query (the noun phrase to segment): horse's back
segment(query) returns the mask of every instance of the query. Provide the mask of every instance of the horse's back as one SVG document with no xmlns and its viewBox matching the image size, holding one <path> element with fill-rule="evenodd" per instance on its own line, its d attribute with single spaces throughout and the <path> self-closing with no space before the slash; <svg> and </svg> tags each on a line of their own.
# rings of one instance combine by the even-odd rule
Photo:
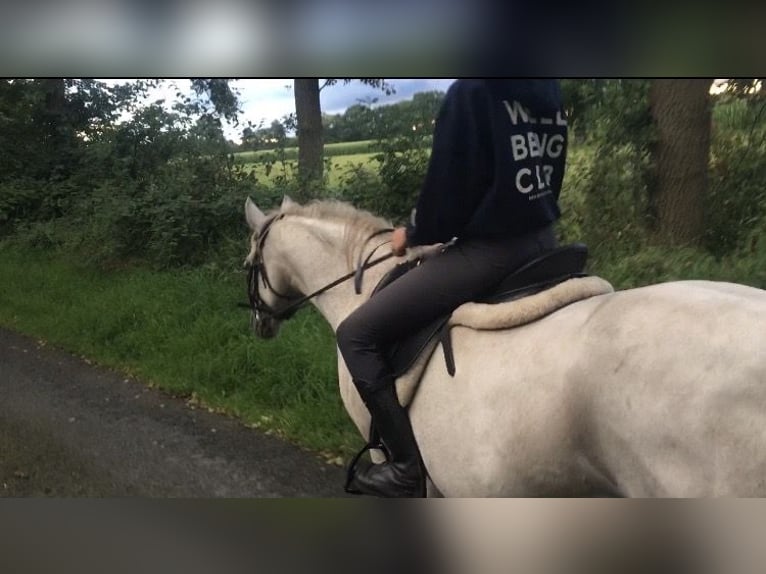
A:
<svg viewBox="0 0 766 574">
<path fill-rule="evenodd" d="M 493 495 L 587 494 L 588 490 L 638 496 L 678 495 L 691 496 L 733 493 L 762 494 L 766 472 L 766 356 L 761 348 L 763 326 L 766 322 L 766 291 L 728 283 L 687 281 L 660 284 L 599 296 L 568 306 L 532 324 L 506 331 L 482 332 L 457 327 L 452 334 L 458 372 L 454 380 L 446 376 L 442 362 L 432 360 L 412 413 L 429 451 L 458 458 L 471 478 L 455 480 L 445 475 L 443 483 L 461 496 L 471 491 Z M 436 484 L 440 487 L 438 473 L 455 463 L 436 465 Z"/>
<path fill-rule="evenodd" d="M 586 325 L 578 365 L 573 368 L 573 379 L 586 389 L 591 457 L 608 467 L 615 480 L 626 494 L 644 496 L 697 496 L 727 494 L 766 495 L 766 355 L 762 349 L 763 327 L 766 323 L 766 291 L 735 284 L 704 281 L 685 281 L 660 284 L 616 293 L 592 312 Z"/>
</svg>

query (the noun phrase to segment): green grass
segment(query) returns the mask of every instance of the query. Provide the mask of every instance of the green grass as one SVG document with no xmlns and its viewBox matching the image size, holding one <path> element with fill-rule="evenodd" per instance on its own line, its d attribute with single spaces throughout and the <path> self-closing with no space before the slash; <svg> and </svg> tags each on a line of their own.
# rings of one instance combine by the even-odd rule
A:
<svg viewBox="0 0 766 574">
<path fill-rule="evenodd" d="M 375 153 L 358 153 L 330 157 L 331 166 L 327 172 L 328 182 L 328 187 L 335 189 L 339 188 L 344 180 L 356 166 L 362 165 L 372 173 L 377 173 L 378 162 L 374 160 Z M 283 177 L 288 179 L 297 178 L 297 161 L 287 161 L 283 163 L 278 162 L 268 168 L 266 163 L 257 162 L 244 164 L 245 169 L 253 171 L 260 182 L 269 185 L 274 185 L 278 178 Z"/>
<path fill-rule="evenodd" d="M 380 164 L 373 159 L 380 151 L 377 140 L 363 140 L 361 141 L 333 143 L 324 145 L 325 158 L 330 164 L 330 169 L 326 171 L 328 189 L 339 189 L 354 169 L 360 165 L 376 176 Z M 259 182 L 271 186 L 278 185 L 281 180 L 295 180 L 297 176 L 297 147 L 289 147 L 282 150 L 266 150 L 239 152 L 234 154 L 236 164 L 242 165 L 245 170 L 254 172 Z"/>
<path fill-rule="evenodd" d="M 378 142 L 375 140 L 360 140 L 362 141 L 332 143 L 324 145 L 324 153 L 325 157 L 332 157 L 359 154 L 370 154 L 378 152 Z M 235 162 L 243 164 L 278 160 L 282 153 L 278 150 L 259 150 L 253 151 L 238 152 L 234 154 Z M 284 148 L 283 152 L 285 160 L 297 160 L 298 156 L 298 148 L 293 146 Z"/>
<path fill-rule="evenodd" d="M 160 272 L 137 268 L 106 272 L 82 267 L 68 260 L 24 251 L 0 242 L 0 325 L 46 340 L 59 347 L 137 377 L 169 392 L 240 417 L 246 423 L 278 434 L 299 445 L 329 457 L 348 456 L 362 441 L 342 406 L 337 385 L 337 371 L 334 338 L 329 327 L 313 309 L 303 311 L 284 326 L 278 338 L 268 341 L 256 339 L 248 329 L 248 311 L 235 307 L 236 302 L 245 300 L 243 274 L 206 268 Z"/>
</svg>

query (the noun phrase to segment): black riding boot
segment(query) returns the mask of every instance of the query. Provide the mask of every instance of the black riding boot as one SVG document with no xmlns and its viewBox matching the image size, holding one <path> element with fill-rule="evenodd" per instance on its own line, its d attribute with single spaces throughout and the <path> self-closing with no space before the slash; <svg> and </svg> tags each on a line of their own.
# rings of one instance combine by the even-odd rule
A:
<svg viewBox="0 0 766 574">
<path fill-rule="evenodd" d="M 373 464 L 357 472 L 350 486 L 363 494 L 385 497 L 425 497 L 425 474 L 419 451 L 407 412 L 399 403 L 393 382 L 373 391 L 360 390 L 363 399 L 372 416 L 372 420 L 389 454 L 389 461 L 379 464 Z"/>
</svg>

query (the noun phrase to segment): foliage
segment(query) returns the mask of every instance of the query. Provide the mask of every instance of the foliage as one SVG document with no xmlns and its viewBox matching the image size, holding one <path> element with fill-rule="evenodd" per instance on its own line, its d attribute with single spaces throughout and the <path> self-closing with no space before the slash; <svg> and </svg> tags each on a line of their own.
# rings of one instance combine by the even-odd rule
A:
<svg viewBox="0 0 766 574">
<path fill-rule="evenodd" d="M 395 88 L 384 79 L 376 78 L 363 78 L 358 80 L 364 84 L 382 91 L 387 95 L 395 94 Z M 344 85 L 356 80 L 352 78 L 330 78 L 325 80 L 320 88 L 320 90 L 324 89 L 325 87 L 334 85 L 341 81 L 342 81 Z"/>
<path fill-rule="evenodd" d="M 412 132 L 407 136 L 381 142 L 382 152 L 374 157 L 379 165 L 380 178 L 385 186 L 385 193 L 374 196 L 371 208 L 399 223 L 406 221 L 415 205 L 427 168 L 429 156 L 429 150 L 425 148 L 423 142 L 430 134 L 419 134 Z"/>
<path fill-rule="evenodd" d="M 284 123 L 274 119 L 268 128 L 260 127 L 254 130 L 251 125 L 244 128 L 242 134 L 242 143 L 239 147 L 240 150 L 266 150 L 277 147 L 285 147 L 288 141 L 286 129 Z M 297 148 L 295 148 L 296 152 L 297 159 Z"/>
<path fill-rule="evenodd" d="M 358 207 L 385 217 L 389 217 L 385 210 L 381 208 L 381 204 L 385 202 L 386 188 L 379 176 L 372 167 L 372 163 L 365 163 L 357 162 L 350 165 L 340 174 L 338 186 L 327 193 L 337 199 L 348 202 Z"/>
<path fill-rule="evenodd" d="M 91 81 L 68 82 L 71 92 L 59 111 L 56 128 L 67 135 L 66 150 L 55 155 L 56 170 L 32 170 L 28 176 L 10 179 L 1 186 L 0 207 L 0 229 L 7 233 L 17 231 L 16 239 L 29 244 L 78 250 L 90 260 L 102 263 L 123 258 L 143 258 L 158 266 L 202 263 L 218 245 L 241 230 L 240 206 L 243 197 L 254 186 L 250 174 L 234 164 L 226 146 L 217 112 L 198 98 L 188 97 L 176 102 L 169 111 L 162 100 L 139 108 L 136 103 L 150 84 L 138 84 L 129 89 L 107 87 Z M 33 165 L 46 153 L 48 125 L 29 125 L 28 116 L 46 115 L 45 84 L 36 81 L 0 84 L 0 109 L 9 112 L 2 116 L 11 132 L 26 129 L 24 165 Z M 118 108 L 134 109 L 132 118 L 121 123 L 115 122 Z M 5 168 L 12 176 L 16 167 L 12 163 Z M 32 114 L 20 113 L 28 107 Z"/>
<path fill-rule="evenodd" d="M 434 122 L 444 96 L 444 92 L 431 91 L 414 94 L 413 98 L 393 104 L 376 106 L 374 102 L 363 102 L 351 106 L 341 114 L 323 116 L 325 142 L 337 142 L 363 140 L 371 137 L 378 139 L 391 139 L 410 136 L 413 131 L 428 134 L 432 133 Z"/>
<path fill-rule="evenodd" d="M 562 224 L 564 235 L 570 239 L 580 238 L 590 244 L 596 260 L 614 260 L 631 255 L 654 243 L 652 198 L 653 170 L 651 155 L 654 138 L 646 101 L 646 81 L 600 81 L 564 82 L 570 93 L 575 92 L 575 131 L 580 133 L 570 150 L 562 202 L 565 214 Z M 705 199 L 706 232 L 703 245 L 707 253 L 719 258 L 751 249 L 755 229 L 762 229 L 766 214 L 766 191 L 762 184 L 766 177 L 766 105 L 762 92 L 743 89 L 752 84 L 743 83 L 739 88 L 714 99 L 710 168 L 710 188 Z"/>
<path fill-rule="evenodd" d="M 238 122 L 238 115 L 241 111 L 240 103 L 236 91 L 231 88 L 227 79 L 220 78 L 206 79 L 198 78 L 191 81 L 192 89 L 199 98 L 195 101 L 195 105 L 199 106 L 198 112 L 209 116 L 213 115 L 213 109 L 216 116 L 221 116 L 236 123 Z M 210 106 L 206 105 L 206 99 Z"/>
<path fill-rule="evenodd" d="M 62 179 L 72 174 L 80 165 L 86 142 L 99 142 L 116 119 L 120 108 L 130 108 L 141 92 L 149 86 L 149 82 L 137 82 L 127 87 L 108 88 L 102 83 L 91 80 L 58 79 L 40 80 L 8 79 L 0 81 L 0 132 L 4 136 L 0 141 L 0 173 L 4 179 L 16 178 L 39 179 Z"/>
<path fill-rule="evenodd" d="M 649 80 L 563 80 L 562 85 L 562 94 L 570 128 L 570 138 L 576 143 L 587 143 L 599 145 L 606 149 L 632 143 L 640 147 L 646 146 L 652 142 L 652 132 L 648 101 Z"/>
<path fill-rule="evenodd" d="M 655 245 L 637 249 L 633 252 L 611 257 L 594 262 L 590 267 L 590 271 L 606 278 L 618 289 L 627 289 L 661 282 L 681 280 L 710 280 L 735 282 L 766 290 L 766 246 L 753 243 L 751 248 L 735 251 L 722 258 L 717 258 L 704 249 L 689 247 L 672 248 Z"/>
<path fill-rule="evenodd" d="M 766 218 L 766 188 L 763 184 L 766 179 L 766 99 L 746 101 L 738 98 L 720 101 L 714 111 L 711 157 L 710 188 L 705 207 L 707 227 L 704 244 L 713 254 L 720 255 L 730 252 L 740 246 L 750 230 Z"/>
<path fill-rule="evenodd" d="M 335 149 L 333 145 L 359 141 L 390 139 L 409 136 L 414 131 L 421 133 L 431 133 L 435 119 L 444 96 L 444 92 L 436 91 L 415 93 L 411 99 L 385 105 L 377 105 L 377 98 L 356 103 L 340 114 L 322 114 L 325 157 Z M 280 120 L 275 120 L 268 126 L 246 126 L 242 133 L 242 143 L 239 147 L 239 151 L 249 151 L 285 148 L 290 155 L 289 159 L 297 159 L 298 155 L 295 138 L 289 135 L 296 130 L 294 114 Z"/>
<path fill-rule="evenodd" d="M 630 251 L 646 242 L 649 222 L 649 190 L 651 182 L 650 148 L 653 136 L 647 100 L 648 82 L 643 80 L 588 80 L 581 83 L 564 82 L 563 87 L 573 126 L 572 131 L 580 136 L 571 137 L 565 180 L 561 199 L 564 212 L 563 226 L 568 239 L 585 241 L 597 257 L 603 251 Z M 587 150 L 576 155 L 573 150 Z M 569 214 L 566 208 L 574 208 Z"/>
<path fill-rule="evenodd" d="M 734 96 L 740 99 L 760 99 L 764 97 L 763 89 L 765 78 L 733 78 L 725 81 L 726 89 L 726 93 Z"/>
<path fill-rule="evenodd" d="M 13 222 L 25 219 L 39 210 L 45 195 L 41 189 L 42 185 L 33 180 L 23 179 L 13 179 L 0 182 L 0 230 L 8 231 Z"/>
</svg>

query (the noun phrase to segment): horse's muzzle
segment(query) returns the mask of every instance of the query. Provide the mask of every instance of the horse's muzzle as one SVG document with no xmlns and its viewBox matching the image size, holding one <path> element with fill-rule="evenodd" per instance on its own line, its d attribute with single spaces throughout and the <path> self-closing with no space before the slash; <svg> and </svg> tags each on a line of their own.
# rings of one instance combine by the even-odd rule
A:
<svg viewBox="0 0 766 574">
<path fill-rule="evenodd" d="M 263 339 L 269 339 L 273 338 L 278 334 L 281 322 L 272 317 L 256 311 L 251 318 L 251 327 L 256 336 Z"/>
</svg>

